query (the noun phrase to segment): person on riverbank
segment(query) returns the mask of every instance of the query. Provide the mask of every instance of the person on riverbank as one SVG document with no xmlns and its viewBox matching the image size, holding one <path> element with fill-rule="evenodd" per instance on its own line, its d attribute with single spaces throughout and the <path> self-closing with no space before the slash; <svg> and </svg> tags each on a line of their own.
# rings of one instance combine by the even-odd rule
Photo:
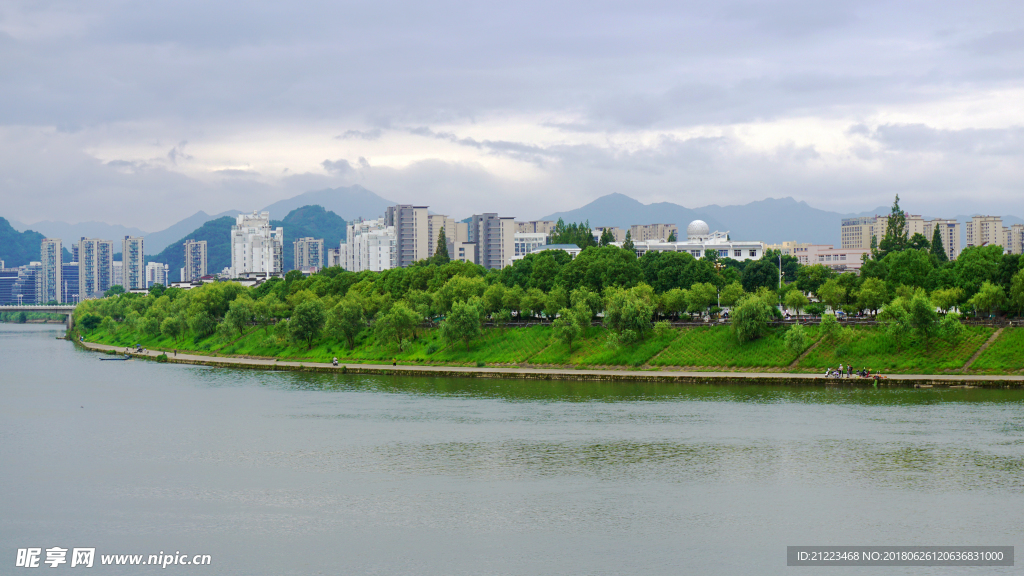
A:
<svg viewBox="0 0 1024 576">
<path fill-rule="evenodd" d="M 838 374 L 840 378 L 843 377 L 844 371 L 843 364 L 840 363 L 839 366 L 838 370 Z"/>
</svg>

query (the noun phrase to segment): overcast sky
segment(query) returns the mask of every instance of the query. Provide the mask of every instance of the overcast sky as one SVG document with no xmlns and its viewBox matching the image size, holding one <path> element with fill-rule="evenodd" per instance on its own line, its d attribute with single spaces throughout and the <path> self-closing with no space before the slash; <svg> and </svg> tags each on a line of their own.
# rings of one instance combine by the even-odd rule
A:
<svg viewBox="0 0 1024 576">
<path fill-rule="evenodd" d="M 430 204 L 432 210 L 460 217 L 493 210 L 525 219 L 579 206 L 609 192 L 694 207 L 790 196 L 821 208 L 853 213 L 889 203 L 898 191 L 910 212 L 947 216 L 971 212 L 1024 214 L 1024 1 L 879 2 L 791 1 L 470 2 L 155 0 L 5 0 L 0 6 L 0 215 L 23 222 L 99 220 L 157 231 L 198 210 L 254 209 L 305 191 L 357 183 L 394 201 Z"/>
</svg>

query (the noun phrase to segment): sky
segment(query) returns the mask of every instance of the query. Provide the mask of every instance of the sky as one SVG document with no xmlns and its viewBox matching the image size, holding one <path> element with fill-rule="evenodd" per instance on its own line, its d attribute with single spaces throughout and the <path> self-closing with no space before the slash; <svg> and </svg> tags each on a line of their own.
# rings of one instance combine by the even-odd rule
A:
<svg viewBox="0 0 1024 576">
<path fill-rule="evenodd" d="M 358 184 L 392 201 L 430 205 L 432 211 L 462 217 L 487 210 L 529 219 L 578 206 L 617 191 L 646 203 L 667 201 L 693 208 L 789 196 L 827 210 L 858 212 L 889 204 L 898 192 L 907 211 L 947 217 L 967 213 L 1024 214 L 1024 2 L 959 1 L 851 2 L 811 0 L 745 1 L 458 2 L 201 0 L 5 0 L 0 7 L 0 215 L 29 224 L 41 220 L 109 222 L 156 231 L 194 213 L 255 209 L 306 191 Z"/>
</svg>

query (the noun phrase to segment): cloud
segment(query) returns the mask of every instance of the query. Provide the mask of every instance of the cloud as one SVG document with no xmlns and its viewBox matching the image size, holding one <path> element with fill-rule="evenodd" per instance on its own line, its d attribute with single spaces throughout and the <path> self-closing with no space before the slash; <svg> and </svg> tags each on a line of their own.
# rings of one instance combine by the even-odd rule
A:
<svg viewBox="0 0 1024 576">
<path fill-rule="evenodd" d="M 377 140 L 380 138 L 383 132 L 380 128 L 376 128 L 364 131 L 362 130 L 348 130 L 335 138 L 340 140 L 357 139 L 370 141 Z"/>
<path fill-rule="evenodd" d="M 328 160 L 324 160 L 321 164 L 326 171 L 332 174 L 339 175 L 347 175 L 353 173 L 354 170 L 349 162 L 343 158 L 335 161 Z"/>
<path fill-rule="evenodd" d="M 222 169 L 213 171 L 214 174 L 232 178 L 255 178 L 260 176 L 259 172 L 253 170 L 241 169 Z"/>
</svg>

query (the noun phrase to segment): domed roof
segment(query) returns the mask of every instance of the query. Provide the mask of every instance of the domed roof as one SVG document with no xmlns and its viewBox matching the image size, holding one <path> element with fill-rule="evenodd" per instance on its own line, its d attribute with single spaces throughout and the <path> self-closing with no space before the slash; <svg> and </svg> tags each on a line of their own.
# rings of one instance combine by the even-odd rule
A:
<svg viewBox="0 0 1024 576">
<path fill-rule="evenodd" d="M 687 227 L 687 236 L 707 236 L 710 232 L 709 226 L 703 220 L 693 220 Z"/>
</svg>

